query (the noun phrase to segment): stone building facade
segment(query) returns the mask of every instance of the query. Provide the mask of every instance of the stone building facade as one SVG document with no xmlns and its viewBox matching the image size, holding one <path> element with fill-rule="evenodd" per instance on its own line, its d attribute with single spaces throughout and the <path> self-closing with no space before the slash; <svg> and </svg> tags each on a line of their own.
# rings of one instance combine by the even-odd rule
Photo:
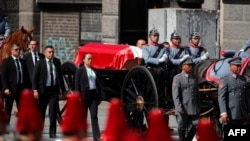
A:
<svg viewBox="0 0 250 141">
<path fill-rule="evenodd" d="M 40 46 L 51 45 L 55 46 L 57 56 L 62 59 L 63 62 L 73 60 L 78 47 L 82 44 L 93 41 L 98 42 L 121 43 L 128 43 L 134 45 L 136 40 L 139 38 L 147 39 L 148 31 L 153 25 L 149 25 L 150 16 L 148 13 L 149 9 L 152 10 L 162 8 L 181 8 L 176 4 L 176 0 L 110 0 L 0 0 L 0 10 L 6 12 L 9 17 L 12 31 L 14 31 L 22 26 L 28 28 L 35 27 L 34 36 L 36 39 L 40 40 Z M 248 29 L 250 24 L 250 12 L 249 8 L 250 4 L 247 0 L 205 0 L 202 6 L 201 10 L 215 10 L 219 12 L 218 28 L 218 41 L 215 41 L 220 49 L 234 49 L 238 50 L 250 36 L 250 33 Z M 219 57 L 217 53 L 216 57 Z"/>
</svg>

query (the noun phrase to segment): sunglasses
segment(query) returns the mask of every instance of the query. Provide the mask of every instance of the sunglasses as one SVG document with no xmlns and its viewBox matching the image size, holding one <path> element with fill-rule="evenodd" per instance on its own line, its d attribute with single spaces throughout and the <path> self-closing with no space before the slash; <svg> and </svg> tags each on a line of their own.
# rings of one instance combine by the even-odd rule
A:
<svg viewBox="0 0 250 141">
<path fill-rule="evenodd" d="M 92 60 L 92 58 L 87 58 L 88 60 Z"/>
<path fill-rule="evenodd" d="M 14 49 L 12 50 L 18 51 L 22 50 L 20 49 Z"/>
</svg>

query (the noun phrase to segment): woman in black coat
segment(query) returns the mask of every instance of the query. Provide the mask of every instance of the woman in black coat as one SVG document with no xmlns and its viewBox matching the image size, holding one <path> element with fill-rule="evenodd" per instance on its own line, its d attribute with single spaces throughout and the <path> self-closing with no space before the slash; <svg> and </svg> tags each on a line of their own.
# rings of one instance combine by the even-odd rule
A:
<svg viewBox="0 0 250 141">
<path fill-rule="evenodd" d="M 98 114 L 98 106 L 100 103 L 100 94 L 98 91 L 98 85 L 97 76 L 94 70 L 91 66 L 92 60 L 92 56 L 90 53 L 86 53 L 83 58 L 83 65 L 76 71 L 75 80 L 75 89 L 80 92 L 84 102 L 86 110 L 84 111 L 86 111 L 85 115 L 87 116 L 87 109 L 91 110 L 90 111 L 91 123 L 92 127 L 93 137 L 94 141 L 99 141 L 100 139 L 100 131 L 97 114 Z"/>
</svg>

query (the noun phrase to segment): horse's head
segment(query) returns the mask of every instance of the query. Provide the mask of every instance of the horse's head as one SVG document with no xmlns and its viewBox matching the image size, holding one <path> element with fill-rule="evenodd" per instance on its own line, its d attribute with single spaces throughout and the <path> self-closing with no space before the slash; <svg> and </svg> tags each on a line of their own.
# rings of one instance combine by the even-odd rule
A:
<svg viewBox="0 0 250 141">
<path fill-rule="evenodd" d="M 23 28 L 23 25 L 20 30 L 21 32 L 21 36 L 20 34 L 21 38 L 20 36 L 21 41 L 20 46 L 23 51 L 23 52 L 27 52 L 29 50 L 28 45 L 29 45 L 29 41 L 32 40 L 32 34 L 34 30 L 34 26 L 32 29 L 28 30 Z"/>
</svg>

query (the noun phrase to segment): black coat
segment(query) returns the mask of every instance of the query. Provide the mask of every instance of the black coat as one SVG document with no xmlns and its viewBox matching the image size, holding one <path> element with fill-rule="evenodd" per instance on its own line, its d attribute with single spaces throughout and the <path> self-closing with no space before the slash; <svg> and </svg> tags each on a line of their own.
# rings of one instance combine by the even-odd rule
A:
<svg viewBox="0 0 250 141">
<path fill-rule="evenodd" d="M 9 57 L 4 59 L 2 65 L 1 78 L 2 76 L 2 84 L 3 92 L 6 89 L 10 89 L 11 93 L 15 93 L 16 92 L 17 84 L 17 71 L 15 63 L 15 61 L 12 56 Z M 31 88 L 31 84 L 28 72 L 26 61 L 20 58 L 21 68 L 22 66 L 23 80 L 24 88 Z"/>
<path fill-rule="evenodd" d="M 80 67 L 80 68 L 76 70 L 75 79 L 75 90 L 81 93 L 81 95 L 84 100 L 88 100 L 89 98 L 89 84 L 86 68 L 84 66 Z M 97 73 L 95 71 L 96 75 L 96 80 L 97 94 L 95 98 L 99 100 L 101 100 L 101 93 L 98 77 Z M 92 68 L 93 70 L 95 69 L 93 68 Z"/>
<path fill-rule="evenodd" d="M 23 59 L 26 60 L 26 64 L 27 62 L 29 76 L 31 80 L 29 81 L 32 81 L 32 76 L 35 64 L 34 66 L 34 64 L 32 56 L 32 53 L 31 52 L 23 56 Z M 40 60 L 45 57 L 44 56 L 42 53 L 38 53 L 38 55 Z"/>
<path fill-rule="evenodd" d="M 43 95 L 46 86 L 47 76 L 48 71 L 47 70 L 47 63 L 45 57 L 37 62 L 33 71 L 32 82 L 32 89 L 34 90 L 38 90 L 39 94 Z M 53 60 L 53 64 L 55 65 L 56 71 L 56 84 L 55 86 L 58 94 L 60 94 L 60 89 L 63 92 L 65 92 L 65 87 L 63 77 L 61 71 L 61 63 L 59 59 L 55 58 Z"/>
</svg>

